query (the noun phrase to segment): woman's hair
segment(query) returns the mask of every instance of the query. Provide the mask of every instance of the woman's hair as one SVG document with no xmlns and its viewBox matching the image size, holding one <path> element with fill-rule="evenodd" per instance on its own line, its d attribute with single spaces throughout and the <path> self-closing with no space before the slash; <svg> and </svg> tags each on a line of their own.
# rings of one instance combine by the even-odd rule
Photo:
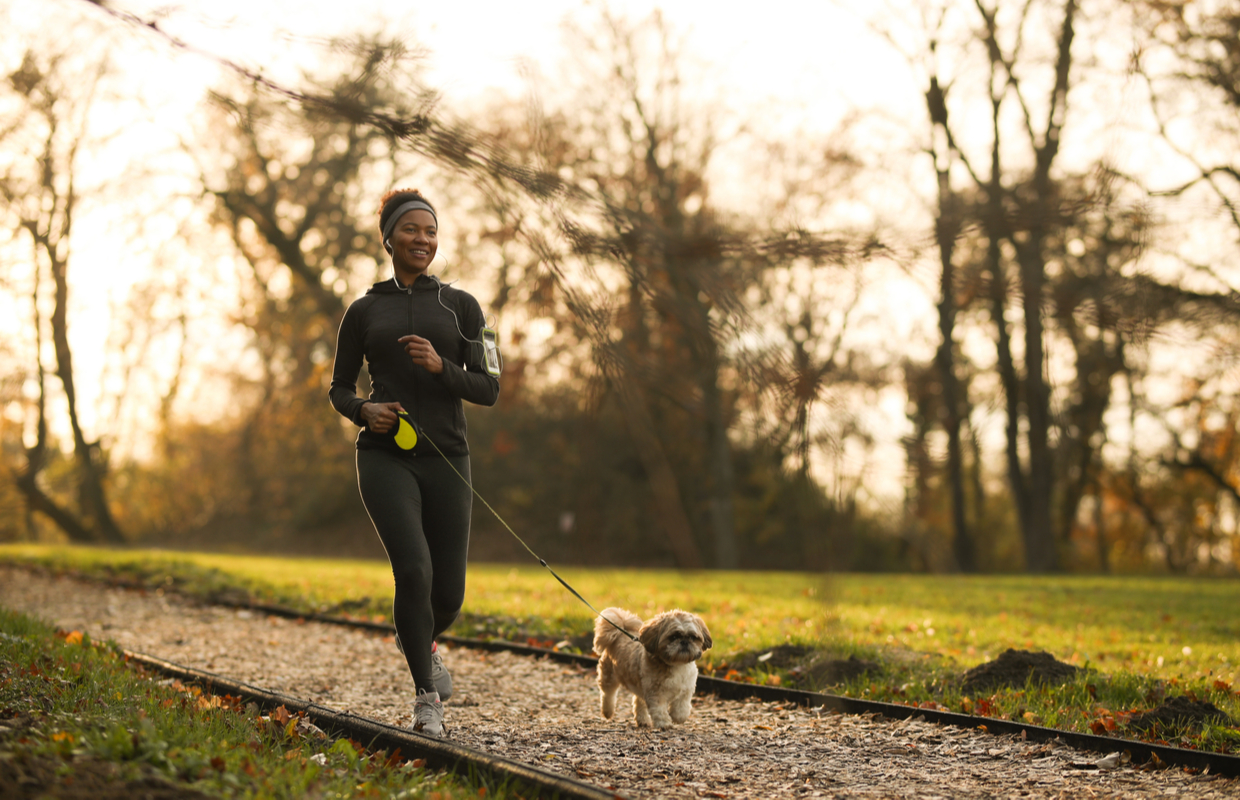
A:
<svg viewBox="0 0 1240 800">
<path fill-rule="evenodd" d="M 378 225 L 381 235 L 391 215 L 404 203 L 411 200 L 417 200 L 425 203 L 433 209 L 433 204 L 422 195 L 418 189 L 398 188 L 385 193 L 380 204 Z"/>
</svg>

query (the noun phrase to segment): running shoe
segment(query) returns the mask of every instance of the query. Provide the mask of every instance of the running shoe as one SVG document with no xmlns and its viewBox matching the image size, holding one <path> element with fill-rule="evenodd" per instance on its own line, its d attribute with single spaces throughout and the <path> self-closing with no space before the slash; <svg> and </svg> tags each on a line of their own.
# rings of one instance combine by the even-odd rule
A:
<svg viewBox="0 0 1240 800">
<path fill-rule="evenodd" d="M 416 696 L 412 730 L 432 737 L 441 737 L 445 734 L 444 723 L 444 713 L 442 703 L 437 692 L 421 692 Z"/>
<path fill-rule="evenodd" d="M 445 665 L 441 656 L 438 652 L 437 643 L 433 643 L 431 655 L 432 667 L 432 679 L 441 700 L 446 702 L 451 698 L 453 689 L 451 676 Z"/>
</svg>

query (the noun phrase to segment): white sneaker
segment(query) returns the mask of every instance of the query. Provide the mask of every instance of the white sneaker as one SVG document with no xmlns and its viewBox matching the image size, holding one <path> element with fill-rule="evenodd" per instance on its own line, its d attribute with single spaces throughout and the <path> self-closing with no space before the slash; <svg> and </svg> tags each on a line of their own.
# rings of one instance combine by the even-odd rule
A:
<svg viewBox="0 0 1240 800">
<path fill-rule="evenodd" d="M 437 644 L 433 644 L 431 656 L 432 666 L 432 678 L 441 701 L 448 701 L 452 695 L 452 679 L 437 649 Z"/>
<path fill-rule="evenodd" d="M 414 722 L 411 730 L 430 736 L 441 738 L 444 734 L 444 711 L 438 693 L 434 692 L 421 692 L 416 696 L 414 711 Z"/>
</svg>

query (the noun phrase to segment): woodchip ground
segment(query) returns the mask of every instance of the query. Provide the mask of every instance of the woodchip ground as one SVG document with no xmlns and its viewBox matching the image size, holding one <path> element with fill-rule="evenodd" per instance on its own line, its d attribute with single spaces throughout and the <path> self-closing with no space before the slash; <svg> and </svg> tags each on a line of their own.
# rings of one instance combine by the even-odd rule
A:
<svg viewBox="0 0 1240 800">
<path fill-rule="evenodd" d="M 898 798 L 1232 798 L 1240 796 L 1240 781 L 1172 769 L 1144 771 L 1128 765 L 1113 769 L 1098 768 L 1099 754 L 911 720 L 858 717 L 780 704 L 696 698 L 690 721 L 669 731 L 637 730 L 629 705 L 610 722 L 600 718 L 593 672 L 516 655 L 444 648 L 456 693 L 445 709 L 451 739 L 457 743 L 610 788 L 630 797 L 671 798 L 885 797 Z M 280 618 L 197 603 L 184 598 L 53 578 L 0 564 L 0 605 L 129 649 L 391 724 L 408 725 L 412 711 L 412 682 L 391 638 L 338 626 Z"/>
</svg>

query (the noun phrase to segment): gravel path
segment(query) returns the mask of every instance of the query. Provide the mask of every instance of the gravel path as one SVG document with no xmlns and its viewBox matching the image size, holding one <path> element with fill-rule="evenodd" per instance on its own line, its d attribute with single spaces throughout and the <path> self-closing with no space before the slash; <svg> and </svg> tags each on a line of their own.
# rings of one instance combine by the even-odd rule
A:
<svg viewBox="0 0 1240 800">
<path fill-rule="evenodd" d="M 685 798 L 865 797 L 918 798 L 1126 798 L 1135 797 L 1234 798 L 1240 795 L 1240 781 L 1190 774 L 1180 770 L 1096 769 L 1099 754 L 925 723 L 849 716 L 779 704 L 697 698 L 689 722 L 665 732 L 638 731 L 627 704 L 612 722 L 600 719 L 593 672 L 510 654 L 444 648 L 445 661 L 454 676 L 455 696 L 446 706 L 450 738 L 458 743 L 612 788 L 632 797 Z M 393 724 L 408 724 L 412 710 L 412 683 L 390 637 L 319 623 L 297 621 L 193 603 L 183 598 L 51 578 L 0 564 L 0 605 L 164 659 Z"/>
</svg>

